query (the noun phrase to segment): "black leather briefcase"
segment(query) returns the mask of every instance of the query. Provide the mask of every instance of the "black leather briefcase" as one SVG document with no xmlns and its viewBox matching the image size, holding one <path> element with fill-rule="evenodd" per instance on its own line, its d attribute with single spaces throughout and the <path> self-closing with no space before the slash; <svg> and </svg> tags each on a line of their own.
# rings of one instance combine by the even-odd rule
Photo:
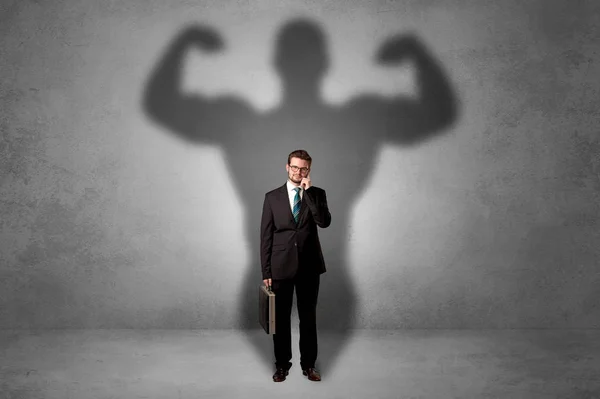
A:
<svg viewBox="0 0 600 399">
<path fill-rule="evenodd" d="M 275 334 L 275 293 L 268 287 L 264 285 L 261 285 L 259 291 L 259 320 L 260 324 L 263 328 L 267 334 Z"/>
</svg>

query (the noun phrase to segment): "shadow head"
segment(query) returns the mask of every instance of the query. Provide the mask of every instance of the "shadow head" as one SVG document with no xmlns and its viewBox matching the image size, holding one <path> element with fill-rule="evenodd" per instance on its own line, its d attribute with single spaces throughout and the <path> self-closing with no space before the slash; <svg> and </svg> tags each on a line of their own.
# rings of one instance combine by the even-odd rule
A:
<svg viewBox="0 0 600 399">
<path fill-rule="evenodd" d="M 284 82 L 285 86 L 305 87 L 305 85 L 314 86 L 321 80 L 328 68 L 328 59 L 326 51 L 326 43 L 323 31 L 316 23 L 305 19 L 296 19 L 285 24 L 280 30 L 276 40 L 274 60 L 275 69 Z"/>
</svg>

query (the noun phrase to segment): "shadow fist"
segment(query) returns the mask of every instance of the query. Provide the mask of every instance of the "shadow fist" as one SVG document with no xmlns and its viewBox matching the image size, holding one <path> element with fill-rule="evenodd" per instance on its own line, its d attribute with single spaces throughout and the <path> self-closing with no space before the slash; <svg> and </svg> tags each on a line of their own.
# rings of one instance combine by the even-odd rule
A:
<svg viewBox="0 0 600 399">
<path fill-rule="evenodd" d="M 195 27 L 190 27 L 183 32 L 182 39 L 188 45 L 197 47 L 202 50 L 209 52 L 213 52 L 221 50 L 224 46 L 224 43 L 219 33 L 210 27 L 199 26 Z"/>
<path fill-rule="evenodd" d="M 403 35 L 395 36 L 386 40 L 379 49 L 376 55 L 376 60 L 382 64 L 398 64 L 413 58 L 422 47 L 421 43 L 419 41 L 416 36 L 412 35 Z"/>
</svg>

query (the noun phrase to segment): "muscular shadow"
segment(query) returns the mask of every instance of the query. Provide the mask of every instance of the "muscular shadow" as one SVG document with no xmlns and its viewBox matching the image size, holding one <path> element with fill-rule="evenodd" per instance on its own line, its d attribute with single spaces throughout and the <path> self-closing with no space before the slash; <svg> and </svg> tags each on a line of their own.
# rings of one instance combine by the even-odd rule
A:
<svg viewBox="0 0 600 399">
<path fill-rule="evenodd" d="M 211 28 L 192 26 L 183 30 L 168 49 L 151 75 L 144 98 L 144 109 L 150 118 L 184 139 L 194 143 L 216 144 L 222 148 L 237 195 L 243 199 L 244 226 L 252 254 L 247 264 L 240 268 L 244 274 L 242 291 L 239 298 L 239 326 L 249 330 L 258 328 L 257 290 L 262 280 L 259 261 L 259 228 L 264 193 L 285 184 L 287 155 L 295 149 L 306 149 L 313 158 L 311 176 L 313 184 L 326 190 L 332 218 L 330 227 L 319 230 L 327 271 L 321 278 L 317 314 L 318 332 L 333 331 L 331 338 L 320 342 L 317 366 L 325 373 L 334 363 L 347 341 L 355 324 L 356 290 L 348 269 L 348 250 L 350 211 L 372 175 L 375 157 L 384 144 L 411 145 L 421 142 L 448 126 L 455 119 L 456 107 L 452 92 L 440 68 L 417 37 L 410 35 L 391 37 L 374 56 L 377 62 L 392 67 L 408 61 L 415 64 L 419 95 L 412 97 L 385 98 L 374 96 L 360 96 L 338 108 L 325 104 L 320 97 L 319 87 L 328 67 L 326 43 L 322 30 L 312 21 L 297 18 L 285 24 L 277 36 L 274 65 L 282 83 L 283 93 L 281 105 L 267 114 L 259 114 L 239 98 L 227 97 L 211 99 L 196 95 L 184 95 L 180 89 L 182 64 L 187 51 L 195 47 L 208 53 L 221 50 L 223 46 L 220 36 Z M 248 332 L 249 339 L 266 362 L 273 363 L 272 341 L 269 336 Z M 353 265 L 360 269 L 372 269 L 372 264 Z"/>
</svg>

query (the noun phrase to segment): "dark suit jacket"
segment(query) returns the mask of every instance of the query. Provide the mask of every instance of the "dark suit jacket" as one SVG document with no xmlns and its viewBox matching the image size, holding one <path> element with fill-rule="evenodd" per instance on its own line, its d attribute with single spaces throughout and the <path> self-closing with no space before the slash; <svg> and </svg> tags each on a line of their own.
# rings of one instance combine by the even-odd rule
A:
<svg viewBox="0 0 600 399">
<path fill-rule="evenodd" d="M 331 215 L 328 208 L 325 190 L 314 186 L 304 191 L 299 217 L 298 225 L 294 220 L 291 208 L 286 183 L 284 185 L 265 194 L 261 223 L 260 255 L 263 279 L 292 279 L 300 268 L 304 271 L 322 274 L 326 271 L 325 264 L 318 235 L 317 227 L 326 228 L 331 224 Z"/>
</svg>

